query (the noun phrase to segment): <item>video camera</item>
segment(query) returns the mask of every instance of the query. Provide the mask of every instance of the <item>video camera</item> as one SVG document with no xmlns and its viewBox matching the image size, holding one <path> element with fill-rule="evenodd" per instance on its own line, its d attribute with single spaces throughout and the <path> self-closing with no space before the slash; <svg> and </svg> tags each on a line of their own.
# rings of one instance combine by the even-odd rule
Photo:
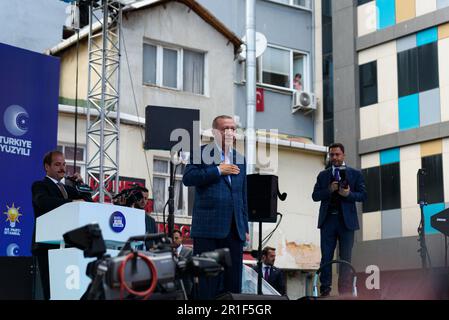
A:
<svg viewBox="0 0 449 320">
<path fill-rule="evenodd" d="M 211 277 L 216 276 L 232 264 L 229 249 L 225 248 L 205 253 L 185 259 L 176 256 L 170 239 L 163 234 L 147 234 L 129 238 L 115 258 L 106 254 L 106 247 L 99 224 L 90 224 L 68 232 L 63 235 L 66 244 L 76 247 L 84 252 L 84 257 L 96 257 L 96 260 L 88 264 L 86 273 L 92 280 L 82 299 L 93 300 L 118 300 L 149 299 L 153 300 L 164 299 L 182 300 L 187 299 L 182 278 L 186 276 L 196 277 L 201 276 Z M 132 245 L 139 242 L 153 240 L 158 244 L 148 251 L 137 250 Z"/>
<path fill-rule="evenodd" d="M 135 184 L 129 188 L 127 188 L 123 190 L 112 198 L 112 201 L 114 205 L 119 205 L 124 206 L 131 207 L 143 198 L 143 194 L 144 188 L 139 185 Z"/>
<path fill-rule="evenodd" d="M 76 177 L 72 176 L 66 176 L 65 179 L 65 184 L 74 188 L 75 188 L 85 201 L 93 202 L 92 197 L 92 189 L 86 184 L 77 180 Z"/>
</svg>

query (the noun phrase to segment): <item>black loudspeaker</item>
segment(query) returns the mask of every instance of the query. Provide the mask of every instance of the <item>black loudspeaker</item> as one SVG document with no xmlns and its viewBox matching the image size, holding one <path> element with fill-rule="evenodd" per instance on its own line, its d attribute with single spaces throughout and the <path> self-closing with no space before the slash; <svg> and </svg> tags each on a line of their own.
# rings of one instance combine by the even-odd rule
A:
<svg viewBox="0 0 449 320">
<path fill-rule="evenodd" d="M 172 150 L 172 148 L 180 143 L 183 147 L 181 151 L 188 152 L 200 151 L 194 149 L 200 147 L 200 114 L 199 110 L 193 109 L 168 107 L 162 106 L 150 106 L 146 106 L 145 143 L 145 149 L 166 150 Z"/>
<path fill-rule="evenodd" d="M 425 169 L 419 169 L 417 173 L 417 203 L 420 204 L 420 202 L 426 202 L 427 196 L 425 189 L 426 184 L 427 176 Z"/>
<path fill-rule="evenodd" d="M 0 300 L 32 300 L 32 294 L 33 268 L 32 257 L 0 257 Z"/>
<path fill-rule="evenodd" d="M 226 293 L 217 297 L 217 300 L 289 300 L 287 296 L 267 295 L 247 294 Z"/>
<path fill-rule="evenodd" d="M 276 223 L 277 217 L 278 182 L 278 177 L 273 175 L 268 175 L 252 174 L 247 176 L 247 188 L 248 210 L 248 218 L 250 222 L 261 222 Z"/>
</svg>

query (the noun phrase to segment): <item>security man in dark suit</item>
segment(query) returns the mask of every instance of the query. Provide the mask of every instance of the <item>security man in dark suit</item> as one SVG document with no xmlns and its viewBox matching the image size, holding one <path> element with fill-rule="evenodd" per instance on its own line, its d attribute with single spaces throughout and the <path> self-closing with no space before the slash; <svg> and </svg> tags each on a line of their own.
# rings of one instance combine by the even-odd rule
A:
<svg viewBox="0 0 449 320">
<path fill-rule="evenodd" d="M 262 251 L 262 277 L 277 291 L 282 295 L 285 295 L 285 285 L 283 276 L 282 271 L 274 266 L 276 255 L 275 251 L 276 249 L 272 247 L 266 246 Z M 257 272 L 257 265 L 253 267 Z"/>
<path fill-rule="evenodd" d="M 47 301 L 50 297 L 50 290 L 48 261 L 48 250 L 59 248 L 59 245 L 44 244 L 35 242 L 36 224 L 36 219 L 40 216 L 66 203 L 74 201 L 90 201 L 86 197 L 78 192 L 75 188 L 65 184 L 66 164 L 64 156 L 60 151 L 50 151 L 45 156 L 43 160 L 43 165 L 46 172 L 46 177 L 42 180 L 34 182 L 32 186 L 32 203 L 35 216 L 35 220 L 32 244 L 32 254 L 39 268 L 40 279 L 42 283 L 44 298 Z M 77 182 L 82 182 L 82 179 L 78 172 L 70 178 Z"/>
<path fill-rule="evenodd" d="M 215 142 L 202 147 L 200 157 L 192 153 L 190 162 L 186 167 L 183 177 L 184 186 L 195 186 L 195 198 L 192 216 L 191 236 L 193 240 L 194 255 L 222 248 L 229 248 L 232 262 L 232 266 L 226 269 L 222 275 L 214 278 L 199 277 L 198 299 L 214 299 L 217 295 L 228 292 L 240 293 L 242 284 L 243 254 L 244 242 L 249 240 L 246 180 L 246 164 L 243 156 L 234 149 L 236 124 L 231 116 L 220 116 L 215 118 L 212 125 L 215 138 Z"/>
<path fill-rule="evenodd" d="M 359 225 L 355 203 L 365 201 L 367 195 L 364 180 L 360 171 L 346 166 L 344 162 L 345 156 L 345 150 L 343 145 L 339 143 L 334 143 L 329 146 L 329 158 L 332 166 L 319 173 L 313 192 L 312 197 L 314 201 L 321 201 L 319 213 L 318 228 L 320 228 L 321 243 L 321 266 L 333 260 L 334 252 L 338 240 L 339 246 L 339 259 L 344 260 L 350 263 L 354 238 L 354 231 L 359 229 Z M 351 292 L 350 269 L 345 265 L 340 265 L 340 271 L 338 285 L 340 294 L 346 294 Z M 328 296 L 331 290 L 332 276 L 332 270 L 331 266 L 324 267 L 320 275 L 320 290 L 321 296 Z"/>
<path fill-rule="evenodd" d="M 175 255 L 181 260 L 187 261 L 193 256 L 193 252 L 192 248 L 183 245 L 183 238 L 182 233 L 179 229 L 175 229 L 172 235 L 173 243 L 175 251 Z M 182 279 L 184 286 L 185 291 L 189 300 L 193 298 L 192 296 L 193 290 L 193 278 L 189 275 L 184 275 Z"/>
</svg>

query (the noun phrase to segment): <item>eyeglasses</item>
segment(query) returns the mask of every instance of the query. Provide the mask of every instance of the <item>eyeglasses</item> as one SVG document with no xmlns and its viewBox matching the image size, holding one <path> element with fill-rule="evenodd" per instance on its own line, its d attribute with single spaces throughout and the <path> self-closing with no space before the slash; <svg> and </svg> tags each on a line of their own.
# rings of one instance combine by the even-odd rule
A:
<svg viewBox="0 0 449 320">
<path fill-rule="evenodd" d="M 234 131 L 236 131 L 236 128 L 234 127 L 230 127 L 232 128 L 225 128 L 219 129 L 219 131 L 224 132 L 227 130 Z"/>
</svg>

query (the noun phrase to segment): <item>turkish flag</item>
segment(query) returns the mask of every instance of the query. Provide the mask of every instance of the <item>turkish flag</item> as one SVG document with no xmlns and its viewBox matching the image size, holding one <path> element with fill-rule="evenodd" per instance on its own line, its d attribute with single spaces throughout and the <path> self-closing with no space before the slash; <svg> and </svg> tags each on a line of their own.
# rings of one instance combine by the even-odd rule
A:
<svg viewBox="0 0 449 320">
<path fill-rule="evenodd" d="M 256 112 L 263 112 L 264 110 L 264 89 L 262 88 L 256 88 Z"/>
</svg>

